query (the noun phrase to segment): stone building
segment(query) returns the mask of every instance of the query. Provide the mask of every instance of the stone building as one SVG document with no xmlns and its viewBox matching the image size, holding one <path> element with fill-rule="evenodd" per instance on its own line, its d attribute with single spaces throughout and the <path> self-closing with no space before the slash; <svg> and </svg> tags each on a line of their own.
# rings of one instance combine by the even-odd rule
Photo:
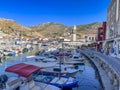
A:
<svg viewBox="0 0 120 90">
<path fill-rule="evenodd" d="M 75 42 L 76 40 L 76 26 L 74 26 L 72 33 L 72 41 Z"/>
<path fill-rule="evenodd" d="M 96 40 L 97 30 L 84 30 L 86 31 L 81 31 L 80 34 L 80 41 L 85 42 L 85 43 L 88 42 L 95 42 Z"/>
<path fill-rule="evenodd" d="M 103 47 L 105 47 L 105 52 L 107 50 L 109 53 L 109 55 L 115 56 L 119 57 L 120 55 L 120 0 L 111 0 L 110 3 L 109 8 L 108 6 L 107 17 L 107 26 L 106 35 L 106 39 L 104 43 Z"/>
<path fill-rule="evenodd" d="M 119 7 L 120 0 L 111 0 L 111 2 L 108 9 L 107 16 L 107 30 L 106 39 L 112 39 L 118 37 L 120 35 L 120 31 L 118 30 L 120 21 L 119 19 L 120 17 L 119 12 L 120 14 L 120 5 Z"/>
<path fill-rule="evenodd" d="M 97 41 L 98 42 L 97 45 L 97 50 L 99 51 L 103 51 L 100 49 L 103 49 L 102 45 L 103 47 L 103 44 L 104 40 L 105 42 L 106 36 L 106 22 L 103 22 L 102 26 L 98 28 Z"/>
</svg>

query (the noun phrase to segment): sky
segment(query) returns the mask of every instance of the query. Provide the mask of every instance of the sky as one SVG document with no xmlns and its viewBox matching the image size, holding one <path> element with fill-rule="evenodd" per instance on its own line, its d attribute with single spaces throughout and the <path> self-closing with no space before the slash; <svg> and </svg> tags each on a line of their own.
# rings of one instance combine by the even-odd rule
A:
<svg viewBox="0 0 120 90">
<path fill-rule="evenodd" d="M 61 23 L 68 26 L 79 25 L 86 24 L 94 22 L 101 22 L 106 21 L 107 11 L 107 9 L 110 3 L 110 0 L 0 0 L 0 18 L 3 18 L 12 19 L 18 23 L 19 23 L 25 26 L 32 26 L 44 23 L 51 22 L 56 22 Z"/>
</svg>

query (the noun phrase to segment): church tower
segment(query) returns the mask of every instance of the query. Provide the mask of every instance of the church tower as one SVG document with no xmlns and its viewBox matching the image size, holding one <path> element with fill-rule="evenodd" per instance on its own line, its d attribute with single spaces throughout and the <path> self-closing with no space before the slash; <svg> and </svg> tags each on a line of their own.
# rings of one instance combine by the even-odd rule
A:
<svg viewBox="0 0 120 90">
<path fill-rule="evenodd" d="M 72 33 L 72 41 L 75 42 L 76 40 L 76 26 L 74 26 Z"/>
</svg>

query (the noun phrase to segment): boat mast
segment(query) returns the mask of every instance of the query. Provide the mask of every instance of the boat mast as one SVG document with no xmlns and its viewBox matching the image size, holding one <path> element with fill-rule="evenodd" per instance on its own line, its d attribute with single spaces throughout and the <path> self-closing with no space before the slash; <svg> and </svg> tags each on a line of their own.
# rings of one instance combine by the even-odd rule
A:
<svg viewBox="0 0 120 90">
<path fill-rule="evenodd" d="M 60 72 L 59 73 L 59 81 L 61 77 L 61 63 L 62 57 L 62 53 L 60 53 L 59 57 L 60 62 L 59 63 Z M 60 52 L 63 50 L 61 48 Z"/>
</svg>

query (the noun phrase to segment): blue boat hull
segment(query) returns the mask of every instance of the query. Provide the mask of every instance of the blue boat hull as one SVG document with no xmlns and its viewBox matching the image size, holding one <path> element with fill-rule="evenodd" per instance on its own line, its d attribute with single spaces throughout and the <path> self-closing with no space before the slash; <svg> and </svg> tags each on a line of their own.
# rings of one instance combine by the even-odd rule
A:
<svg viewBox="0 0 120 90">
<path fill-rule="evenodd" d="M 12 52 L 7 55 L 9 56 L 16 56 L 16 53 L 14 52 Z"/>
<path fill-rule="evenodd" d="M 56 83 L 52 83 L 49 81 L 47 81 L 35 79 L 34 81 L 39 82 L 40 82 L 52 85 L 56 86 L 62 89 L 65 88 L 73 88 L 77 86 L 78 82 L 78 81 L 74 79 L 72 83 L 66 84 L 67 83 L 63 84 Z M 54 75 L 47 73 L 46 73 L 42 74 L 44 73 L 40 74 L 39 72 L 39 75 L 48 76 L 49 77 L 50 76 L 54 77 L 58 77 L 58 75 Z M 68 78 L 66 79 L 70 78 L 66 76 L 61 76 L 61 78 Z"/>
</svg>

